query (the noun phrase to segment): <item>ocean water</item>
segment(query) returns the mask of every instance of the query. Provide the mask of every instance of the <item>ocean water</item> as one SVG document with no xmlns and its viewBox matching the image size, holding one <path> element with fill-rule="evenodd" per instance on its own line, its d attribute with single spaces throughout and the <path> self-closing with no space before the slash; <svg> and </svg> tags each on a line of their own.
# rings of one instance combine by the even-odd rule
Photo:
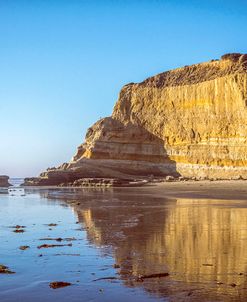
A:
<svg viewBox="0 0 247 302">
<path fill-rule="evenodd" d="M 7 266 L 15 274 L 0 274 L 0 302 L 35 301 L 183 301 L 247 301 L 247 202 L 226 200 L 167 199 L 154 194 L 151 188 L 141 189 L 132 188 L 99 190 L 91 189 L 78 190 L 72 189 L 30 189 L 25 189 L 25 196 L 0 194 L 0 264 Z M 56 289 L 49 288 L 49 284 L 54 281 L 70 282 L 72 286 Z M 45 248 L 38 248 L 44 244 L 54 244 L 59 246 Z M 15 233 L 15 229 L 23 229 L 23 233 Z M 21 250 L 20 246 L 30 246 L 25 250 Z M 158 276 L 169 273 L 163 277 Z"/>
<path fill-rule="evenodd" d="M 19 187 L 24 181 L 24 179 L 22 178 L 10 178 L 9 181 L 10 184 L 16 187 Z"/>
</svg>

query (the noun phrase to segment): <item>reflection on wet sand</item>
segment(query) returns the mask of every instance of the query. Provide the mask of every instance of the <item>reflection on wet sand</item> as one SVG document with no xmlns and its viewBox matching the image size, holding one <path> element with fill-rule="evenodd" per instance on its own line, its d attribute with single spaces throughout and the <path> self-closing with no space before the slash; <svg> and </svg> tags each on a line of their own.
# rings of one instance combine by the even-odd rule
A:
<svg viewBox="0 0 247 302">
<path fill-rule="evenodd" d="M 87 202 L 75 209 L 80 222 L 84 223 L 87 229 L 88 239 L 96 245 L 112 247 L 116 263 L 120 265 L 119 273 L 126 286 L 142 286 L 149 292 L 160 296 L 164 295 L 170 297 L 170 301 L 184 301 L 185 297 L 191 301 L 199 299 L 203 301 L 246 301 L 247 297 L 246 291 L 247 287 L 247 209 L 242 202 L 179 199 L 175 202 L 149 196 L 125 196 L 111 193 L 111 196 L 104 196 L 102 200 L 97 203 L 97 197 L 92 198 L 87 195 Z M 134 277 L 147 274 L 169 272 L 170 276 L 165 278 L 153 278 L 146 280 L 140 284 Z"/>
</svg>

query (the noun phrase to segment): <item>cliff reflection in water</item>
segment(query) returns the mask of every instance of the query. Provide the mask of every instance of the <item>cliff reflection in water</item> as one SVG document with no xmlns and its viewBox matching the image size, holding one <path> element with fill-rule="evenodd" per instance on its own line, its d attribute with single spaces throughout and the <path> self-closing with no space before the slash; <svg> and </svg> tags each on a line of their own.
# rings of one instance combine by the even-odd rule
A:
<svg viewBox="0 0 247 302">
<path fill-rule="evenodd" d="M 80 222 L 84 223 L 87 228 L 88 240 L 93 244 L 111 249 L 116 262 L 120 265 L 119 274 L 126 286 L 143 286 L 147 291 L 160 295 L 176 297 L 176 301 L 188 294 L 191 300 L 205 297 L 206 301 L 223 301 L 247 301 L 247 295 L 247 212 L 246 203 L 241 201 L 197 200 L 179 199 L 175 201 L 149 195 L 128 195 L 120 193 L 109 192 L 102 195 L 100 200 L 98 195 L 93 197 L 89 195 L 85 197 L 86 201 L 80 206 L 74 207 Z M 147 279 L 142 282 L 136 282 L 134 276 L 151 274 L 169 272 L 170 276 L 165 278 L 157 278 Z"/>
</svg>

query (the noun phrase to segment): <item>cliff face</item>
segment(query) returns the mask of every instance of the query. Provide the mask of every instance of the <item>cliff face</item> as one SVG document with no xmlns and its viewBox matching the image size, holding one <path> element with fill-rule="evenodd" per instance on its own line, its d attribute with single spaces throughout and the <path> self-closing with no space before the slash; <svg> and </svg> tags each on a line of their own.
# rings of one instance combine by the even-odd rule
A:
<svg viewBox="0 0 247 302">
<path fill-rule="evenodd" d="M 247 125 L 246 121 L 247 113 L 247 55 L 223 56 L 221 60 L 186 67 L 164 73 L 148 79 L 139 84 L 131 84 L 124 87 L 120 94 L 120 98 L 114 108 L 113 117 L 126 124 L 129 122 L 139 125 L 152 133 L 162 140 L 168 156 L 172 161 L 176 162 L 177 171 L 186 176 L 193 176 L 227 178 L 240 176 L 247 177 L 246 171 L 247 163 Z"/>
<path fill-rule="evenodd" d="M 247 55 L 235 54 L 223 55 L 220 60 L 188 66 L 159 74 L 146 80 L 139 84 L 131 83 L 123 87 L 113 111 L 112 116 L 99 121 L 88 130 L 85 141 L 80 147 L 70 163 L 42 174 L 43 179 L 57 178 L 58 173 L 70 179 L 81 177 L 125 177 L 131 175 L 139 176 L 148 175 L 160 176 L 169 174 L 189 177 L 226 179 L 242 177 L 247 179 Z"/>
</svg>

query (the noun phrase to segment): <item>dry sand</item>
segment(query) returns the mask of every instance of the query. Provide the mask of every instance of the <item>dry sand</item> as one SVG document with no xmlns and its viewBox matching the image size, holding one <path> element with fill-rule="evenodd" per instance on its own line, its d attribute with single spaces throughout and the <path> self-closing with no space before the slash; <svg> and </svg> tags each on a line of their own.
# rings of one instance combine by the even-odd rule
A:
<svg viewBox="0 0 247 302">
<path fill-rule="evenodd" d="M 150 190 L 152 186 L 152 190 L 155 195 L 161 195 L 165 197 L 176 198 L 194 198 L 217 199 L 222 199 L 247 200 L 247 181 L 243 180 L 238 180 L 232 181 L 226 180 L 224 181 L 197 181 L 175 182 L 165 182 L 147 186 L 145 188 L 149 187 Z"/>
</svg>

